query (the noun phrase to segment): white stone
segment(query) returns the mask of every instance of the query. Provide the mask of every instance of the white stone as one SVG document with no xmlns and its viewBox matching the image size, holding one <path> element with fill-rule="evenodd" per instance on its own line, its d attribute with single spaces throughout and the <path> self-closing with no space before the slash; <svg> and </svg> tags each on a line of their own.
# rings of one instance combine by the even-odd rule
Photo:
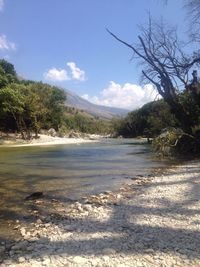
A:
<svg viewBox="0 0 200 267">
<path fill-rule="evenodd" d="M 21 228 L 20 231 L 23 237 L 26 233 L 26 232 L 25 228 Z"/>
<path fill-rule="evenodd" d="M 23 257 L 19 257 L 18 261 L 20 262 L 18 263 L 22 263 L 25 262 L 26 259 Z"/>
<path fill-rule="evenodd" d="M 87 262 L 88 260 L 85 258 L 80 256 L 76 256 L 73 258 L 73 262 L 77 263 L 78 264 L 83 264 Z"/>
</svg>

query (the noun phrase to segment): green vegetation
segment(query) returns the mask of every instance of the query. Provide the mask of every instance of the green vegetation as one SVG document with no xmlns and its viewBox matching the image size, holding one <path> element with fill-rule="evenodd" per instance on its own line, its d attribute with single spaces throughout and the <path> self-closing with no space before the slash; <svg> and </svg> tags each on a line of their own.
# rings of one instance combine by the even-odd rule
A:
<svg viewBox="0 0 200 267">
<path fill-rule="evenodd" d="M 184 132 L 181 122 L 175 117 L 169 105 L 163 100 L 155 101 L 147 104 L 139 109 L 129 113 L 125 119 L 115 120 L 114 123 L 115 133 L 124 137 L 136 137 L 140 136 L 150 138 L 155 138 L 153 144 L 156 151 L 163 156 L 168 156 L 196 154 L 200 154 L 200 109 L 199 105 L 200 101 L 200 96 L 199 92 L 200 84 L 198 83 L 194 86 L 193 82 L 183 93 L 182 91 L 178 96 L 179 102 L 190 117 L 190 121 L 192 128 L 191 133 Z"/>
<path fill-rule="evenodd" d="M 194 21 L 196 30 L 193 28 L 192 32 L 193 38 L 188 42 L 184 42 L 178 39 L 176 28 L 170 26 L 166 23 L 162 21 L 153 21 L 149 15 L 149 22 L 145 27 L 141 26 L 141 31 L 138 37 L 138 42 L 133 44 L 127 42 L 121 39 L 113 33 L 108 30 L 109 34 L 132 51 L 133 55 L 132 59 L 138 60 L 142 69 L 142 81 L 145 83 L 151 83 L 161 96 L 164 102 L 153 103 L 146 105 L 137 111 L 130 113 L 126 119 L 117 124 L 117 129 L 119 134 L 130 136 L 144 135 L 153 137 L 159 134 L 160 130 L 164 127 L 176 127 L 180 128 L 182 132 L 181 137 L 177 137 L 176 147 L 183 153 L 184 149 L 179 148 L 184 147 L 180 142 L 187 142 L 185 136 L 189 136 L 194 139 L 190 143 L 193 148 L 189 151 L 200 153 L 200 141 L 199 137 L 200 121 L 200 85 L 197 73 L 200 65 L 200 49 L 194 50 L 194 46 L 191 46 L 191 42 L 199 43 L 199 22 L 200 6 L 199 1 L 195 1 L 191 0 L 186 7 L 190 10 L 192 20 Z M 166 140 L 165 144 L 169 143 L 169 146 L 174 146 L 171 136 L 175 137 L 177 133 L 165 135 Z M 188 78 L 193 76 L 192 81 Z"/>
<path fill-rule="evenodd" d="M 59 88 L 41 82 L 37 82 L 26 80 L 20 80 L 18 77 L 13 65 L 5 60 L 0 60 L 0 131 L 13 132 L 15 131 L 20 132 L 23 139 L 30 139 L 33 132 L 36 138 L 41 129 L 47 130 L 51 128 L 55 129 L 63 137 L 69 130 L 73 130 L 86 133 L 109 134 L 112 130 L 111 123 L 93 117 L 81 111 L 65 106 L 66 94 L 64 91 Z"/>
<path fill-rule="evenodd" d="M 82 111 L 76 110 L 72 108 L 71 111 L 67 107 L 68 111 L 68 112 L 65 113 L 64 122 L 65 125 L 68 130 L 72 130 L 74 129 L 80 132 L 86 133 L 97 134 L 101 134 L 103 135 L 112 133 L 113 131 L 112 123 L 109 121 L 101 120 L 90 115 Z"/>
<path fill-rule="evenodd" d="M 115 129 L 118 135 L 121 135 L 125 137 L 135 137 L 139 136 L 150 137 L 154 137 L 160 134 L 161 130 L 167 127 L 172 126 L 178 126 L 178 123 L 174 116 L 170 111 L 169 105 L 162 100 L 158 101 L 152 102 L 145 105 L 139 109 L 129 113 L 125 119 L 117 120 L 114 121 Z"/>
<path fill-rule="evenodd" d="M 158 137 L 154 139 L 153 144 L 154 149 L 158 152 L 159 155 L 163 156 L 172 157 L 176 156 L 183 157 L 187 157 L 191 155 L 195 155 L 199 154 L 199 148 L 196 137 L 195 136 L 185 133 L 180 129 L 173 128 L 169 128 L 168 130 L 161 133 Z"/>
</svg>

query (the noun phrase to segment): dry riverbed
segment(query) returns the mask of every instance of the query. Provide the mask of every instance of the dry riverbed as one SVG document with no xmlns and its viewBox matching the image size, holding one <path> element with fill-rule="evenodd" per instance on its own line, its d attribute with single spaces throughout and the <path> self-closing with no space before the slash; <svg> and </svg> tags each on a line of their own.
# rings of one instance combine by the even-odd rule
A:
<svg viewBox="0 0 200 267">
<path fill-rule="evenodd" d="M 1 267 L 13 266 L 24 267 L 35 267 L 44 266 L 53 267 L 57 266 L 74 267 L 78 266 L 85 267 L 100 266 L 111 267 L 135 267 L 182 266 L 200 266 L 200 161 L 193 161 L 169 169 L 163 174 L 158 173 L 150 177 L 133 179 L 130 184 L 122 188 L 117 192 L 109 192 L 84 198 L 77 202 L 50 200 L 46 199 L 33 201 L 33 208 L 30 212 L 30 217 L 28 221 L 16 223 L 15 229 L 19 234 L 18 239 L 0 243 Z M 45 201 L 49 201 L 51 206 L 48 210 L 42 209 Z"/>
</svg>

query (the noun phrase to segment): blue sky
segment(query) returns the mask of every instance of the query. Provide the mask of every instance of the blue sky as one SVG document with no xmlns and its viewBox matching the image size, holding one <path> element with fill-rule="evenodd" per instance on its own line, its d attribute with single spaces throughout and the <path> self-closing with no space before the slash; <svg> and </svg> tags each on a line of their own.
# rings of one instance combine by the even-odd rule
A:
<svg viewBox="0 0 200 267">
<path fill-rule="evenodd" d="M 138 65 L 130 61 L 131 53 L 126 47 L 117 42 L 106 32 L 106 27 L 123 39 L 131 43 L 135 42 L 139 33 L 138 25 L 145 25 L 148 20 L 148 11 L 154 18 L 158 19 L 162 17 L 172 24 L 177 26 L 179 32 L 183 32 L 186 26 L 184 22 L 186 15 L 183 6 L 183 0 L 169 0 L 166 6 L 163 0 L 13 0 L 0 0 L 0 57 L 6 59 L 15 65 L 17 72 L 25 78 L 54 84 L 73 91 L 91 101 L 100 104 L 133 109 L 155 98 L 156 94 L 149 85 L 142 87 L 139 84 L 140 69 Z"/>
</svg>

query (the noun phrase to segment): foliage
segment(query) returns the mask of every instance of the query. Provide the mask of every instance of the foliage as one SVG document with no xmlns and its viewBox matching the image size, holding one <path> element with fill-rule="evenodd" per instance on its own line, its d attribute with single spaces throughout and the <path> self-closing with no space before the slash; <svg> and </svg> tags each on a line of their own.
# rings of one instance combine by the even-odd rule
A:
<svg viewBox="0 0 200 267">
<path fill-rule="evenodd" d="M 18 130 L 22 133 L 22 137 L 25 138 L 23 131 L 25 124 L 23 116 L 25 105 L 25 98 L 23 94 L 22 95 L 22 91 L 24 88 L 23 84 L 22 86 L 17 84 L 11 84 L 6 87 L 1 89 L 0 92 L 0 98 L 1 114 L 6 115 L 11 115 L 15 121 Z"/>
<path fill-rule="evenodd" d="M 166 130 L 153 141 L 153 145 L 156 151 L 162 156 L 172 156 L 170 157 L 177 156 L 185 156 L 185 157 L 190 155 L 199 154 L 200 148 L 200 143 L 194 136 L 184 133 L 181 129 L 169 128 Z"/>
<path fill-rule="evenodd" d="M 67 111 L 65 112 L 64 123 L 63 123 L 68 130 L 74 130 L 85 133 L 98 134 L 109 134 L 113 132 L 112 129 L 112 125 L 109 121 L 105 121 L 97 119 L 85 113 L 72 108 L 67 108 Z"/>
<path fill-rule="evenodd" d="M 177 126 L 178 124 L 174 116 L 170 111 L 170 107 L 162 100 L 149 103 L 145 105 L 141 108 L 128 114 L 126 118 L 119 121 L 117 125 L 115 121 L 115 129 L 118 135 L 121 135 L 127 137 L 135 137 L 139 136 L 154 137 L 161 133 L 161 129 L 171 126 Z"/>
<path fill-rule="evenodd" d="M 0 61 L 0 89 L 5 86 L 9 84 L 9 83 L 16 82 L 17 80 L 17 75 L 13 65 L 5 60 L 3 59 L 1 60 Z"/>
<path fill-rule="evenodd" d="M 63 108 L 64 102 L 66 97 L 64 92 L 56 87 L 53 87 L 47 84 L 45 84 L 41 83 L 31 83 L 27 86 L 26 95 L 26 111 L 32 123 L 33 128 L 35 129 L 35 133 L 38 134 L 38 131 L 42 128 L 48 129 L 53 128 L 57 130 L 61 126 L 63 118 L 63 113 L 64 109 Z"/>
<path fill-rule="evenodd" d="M 183 106 L 190 116 L 192 123 L 192 129 L 198 125 L 200 125 L 200 107 L 199 103 L 200 99 L 200 94 L 195 96 L 191 93 L 187 91 L 184 91 L 183 93 L 179 95 L 179 100 L 182 105 Z"/>
<path fill-rule="evenodd" d="M 149 17 L 149 22 L 147 27 L 141 27 L 141 32 L 138 38 L 138 44 L 131 44 L 124 41 L 108 30 L 109 33 L 118 41 L 126 46 L 133 51 L 133 58 L 140 61 L 142 68 L 142 78 L 143 82 L 150 82 L 156 89 L 170 109 L 167 113 L 169 116 L 165 117 L 165 113 L 159 112 L 157 114 L 148 108 L 145 114 L 145 107 L 128 115 L 126 119 L 125 127 L 119 128 L 121 134 L 121 129 L 125 135 L 130 133 L 134 136 L 139 134 L 149 136 L 156 136 L 164 125 L 180 127 L 182 132 L 170 131 L 166 134 L 156 138 L 155 147 L 163 153 L 170 152 L 183 153 L 199 153 L 200 149 L 200 133 L 199 129 L 200 125 L 200 83 L 197 74 L 197 70 L 200 65 L 200 50 L 193 51 L 187 47 L 184 43 L 178 40 L 176 29 L 168 26 L 167 24 L 153 22 Z M 199 21 L 200 5 L 199 0 L 186 0 L 188 9 L 190 10 L 194 26 L 192 31 L 193 37 L 193 41 L 200 41 L 199 34 L 200 19 Z M 193 78 L 191 82 L 188 78 L 192 71 Z M 192 51 L 188 55 L 188 51 Z"/>
<path fill-rule="evenodd" d="M 133 51 L 133 57 L 140 61 L 143 67 L 142 74 L 143 81 L 151 82 L 165 101 L 170 107 L 172 112 L 180 124 L 183 130 L 188 133 L 192 133 L 193 121 L 191 120 L 191 116 L 179 100 L 179 95 L 181 91 L 181 88 L 187 88 L 189 85 L 188 76 L 192 68 L 200 63 L 200 52 L 197 50 L 190 54 L 186 53 L 185 48 L 179 40 L 175 29 L 166 25 L 161 22 L 160 23 L 152 22 L 150 17 L 148 27 L 141 27 L 141 33 L 138 39 L 138 44 L 130 44 L 122 40 L 112 33 L 108 31 L 114 38 L 129 48 Z"/>
<path fill-rule="evenodd" d="M 21 132 L 23 138 L 26 139 L 31 137 L 31 133 L 33 130 L 37 138 L 40 129 L 45 128 L 47 129 L 52 127 L 58 130 L 63 121 L 64 111 L 64 102 L 66 98 L 65 92 L 57 87 L 48 85 L 41 82 L 27 81 L 19 81 L 18 79 L 13 65 L 4 60 L 0 60 L 0 126 L 2 130 L 16 130 Z"/>
<path fill-rule="evenodd" d="M 93 133 L 106 134 L 110 133 L 112 128 L 110 123 L 100 120 L 80 111 L 76 110 L 75 108 L 65 107 L 66 93 L 59 88 L 40 82 L 36 82 L 29 80 L 19 80 L 13 65 L 5 60 L 0 60 L 0 129 L 6 131 L 19 131 L 24 139 L 31 138 L 31 133 L 34 132 L 36 137 L 41 129 L 48 129 L 52 128 L 56 130 L 60 136 L 64 136 L 68 130 L 73 130 L 86 133 Z"/>
</svg>

